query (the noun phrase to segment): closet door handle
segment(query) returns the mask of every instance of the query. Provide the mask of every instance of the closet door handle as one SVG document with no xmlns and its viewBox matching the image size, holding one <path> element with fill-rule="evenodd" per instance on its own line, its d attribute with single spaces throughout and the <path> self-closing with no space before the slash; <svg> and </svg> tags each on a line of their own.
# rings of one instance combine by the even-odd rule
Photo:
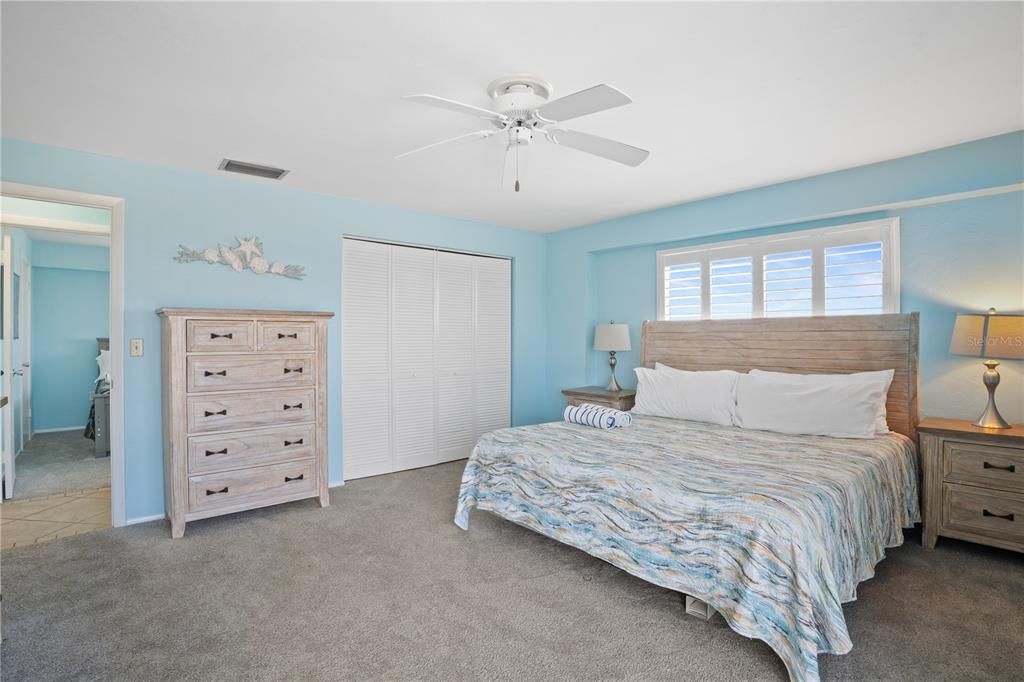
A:
<svg viewBox="0 0 1024 682">
<path fill-rule="evenodd" d="M 284 446 L 286 447 L 294 445 L 302 445 L 304 441 L 303 437 L 298 439 L 293 441 L 285 440 L 284 441 Z"/>
<path fill-rule="evenodd" d="M 1012 513 L 1004 514 L 1006 515 L 993 513 L 984 508 L 982 513 L 984 517 L 991 517 L 1003 519 L 1012 522 L 1015 520 L 1015 515 Z"/>
<path fill-rule="evenodd" d="M 205 456 L 220 455 L 224 455 L 228 453 L 228 448 L 224 448 L 216 451 L 212 450 L 205 450 Z"/>
<path fill-rule="evenodd" d="M 204 376 L 206 377 L 215 376 L 219 376 L 226 377 L 227 373 L 225 369 L 220 371 L 204 371 Z"/>
<path fill-rule="evenodd" d="M 233 333 L 229 333 L 221 334 L 210 332 L 210 339 L 216 339 L 220 338 L 233 339 Z"/>
<path fill-rule="evenodd" d="M 285 367 L 284 370 L 284 374 L 295 373 L 303 373 L 303 367 L 293 368 Z"/>
<path fill-rule="evenodd" d="M 218 411 L 204 411 L 204 417 L 219 416 L 227 416 L 227 409 L 223 409 Z"/>
<path fill-rule="evenodd" d="M 286 338 L 297 339 L 297 333 L 286 334 L 282 333 L 278 333 L 277 336 L 278 339 L 282 339 Z"/>
<path fill-rule="evenodd" d="M 296 409 L 302 409 L 303 405 L 301 402 L 293 405 L 285 404 L 283 406 L 284 411 L 285 410 Z"/>
<path fill-rule="evenodd" d="M 217 490 L 208 489 L 205 491 L 207 496 L 218 494 L 228 493 L 230 487 L 226 486 L 221 489 Z"/>
<path fill-rule="evenodd" d="M 1015 465 L 1005 465 L 1007 466 L 994 465 L 986 461 L 982 464 L 984 469 L 994 469 L 1006 471 L 1010 473 L 1015 473 Z"/>
<path fill-rule="evenodd" d="M 304 474 L 299 474 L 298 476 L 292 477 L 285 476 L 284 478 L 284 482 L 287 483 L 304 479 Z"/>
</svg>

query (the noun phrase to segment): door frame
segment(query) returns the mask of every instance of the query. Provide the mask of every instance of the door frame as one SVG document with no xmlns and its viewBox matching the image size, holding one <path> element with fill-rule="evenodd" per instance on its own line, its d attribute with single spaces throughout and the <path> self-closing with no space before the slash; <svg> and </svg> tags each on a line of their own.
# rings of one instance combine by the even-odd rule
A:
<svg viewBox="0 0 1024 682">
<path fill-rule="evenodd" d="M 3 385 L 0 393 L 6 396 L 8 401 L 2 408 L 2 456 L 4 468 L 4 487 L 2 499 L 11 499 L 16 482 L 16 461 L 17 453 L 14 440 L 14 408 L 13 393 L 14 383 L 11 371 L 13 363 L 13 284 L 13 261 L 11 257 L 13 241 L 11 231 L 0 226 L 0 232 L 2 239 L 0 246 L 0 267 L 3 279 L 3 300 L 2 309 L 6 313 L 1 321 L 3 329 L 3 352 L 1 365 L 2 369 L 0 381 Z"/>
<path fill-rule="evenodd" d="M 123 198 L 3 181 L 0 185 L 0 195 L 12 197 L 109 209 L 111 213 L 110 252 L 110 292 L 109 305 L 111 377 L 110 410 L 110 457 L 112 525 L 117 527 L 126 526 L 126 495 L 124 441 L 124 359 L 125 353 L 124 330 L 125 267 L 124 258 L 125 228 L 124 224 L 125 202 Z"/>
</svg>

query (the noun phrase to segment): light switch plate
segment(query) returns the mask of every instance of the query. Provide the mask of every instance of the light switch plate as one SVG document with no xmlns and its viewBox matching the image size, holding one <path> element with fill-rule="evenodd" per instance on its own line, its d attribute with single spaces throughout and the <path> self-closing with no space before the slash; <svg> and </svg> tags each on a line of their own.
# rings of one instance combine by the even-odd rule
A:
<svg viewBox="0 0 1024 682">
<path fill-rule="evenodd" d="M 144 344 L 142 338 L 130 338 L 130 357 L 142 357 L 144 353 Z"/>
</svg>

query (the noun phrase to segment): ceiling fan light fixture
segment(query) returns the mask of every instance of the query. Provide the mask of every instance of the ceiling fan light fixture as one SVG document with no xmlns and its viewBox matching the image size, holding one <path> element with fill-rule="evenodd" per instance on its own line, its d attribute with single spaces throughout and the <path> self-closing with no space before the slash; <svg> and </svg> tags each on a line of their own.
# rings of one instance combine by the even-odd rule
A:
<svg viewBox="0 0 1024 682">
<path fill-rule="evenodd" d="M 549 101 L 553 89 L 547 81 L 532 74 L 513 74 L 492 81 L 486 90 L 492 101 L 489 109 L 427 94 L 409 96 L 402 98 L 422 104 L 456 111 L 489 121 L 495 132 L 508 132 L 507 158 L 515 152 L 516 169 L 514 189 L 520 191 L 518 160 L 520 147 L 530 146 L 535 137 L 535 131 L 545 139 L 555 144 L 634 167 L 646 160 L 648 151 L 606 138 L 563 129 L 556 130 L 550 127 L 568 120 L 618 107 L 633 102 L 625 93 L 608 84 L 600 84 L 560 98 Z M 447 143 L 473 136 L 487 137 L 484 130 L 478 133 L 469 133 L 425 146 L 396 156 L 400 158 Z"/>
</svg>

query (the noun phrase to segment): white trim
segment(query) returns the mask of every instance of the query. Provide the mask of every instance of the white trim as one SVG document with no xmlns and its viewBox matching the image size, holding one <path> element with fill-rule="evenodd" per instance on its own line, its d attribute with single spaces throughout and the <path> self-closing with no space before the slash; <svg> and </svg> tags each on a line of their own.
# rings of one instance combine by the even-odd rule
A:
<svg viewBox="0 0 1024 682">
<path fill-rule="evenodd" d="M 63 427 L 59 428 L 43 429 L 36 429 L 32 432 L 35 434 L 56 433 L 61 432 L 67 432 L 80 430 L 84 430 L 86 425 L 80 425 L 82 426 Z"/>
<path fill-rule="evenodd" d="M 885 313 L 900 313 L 900 253 L 899 249 L 900 229 L 900 217 L 882 219 L 810 229 L 797 229 L 764 236 L 724 239 L 717 242 L 659 250 L 656 253 L 656 300 L 658 320 L 665 320 L 665 267 L 688 262 L 701 263 L 701 319 L 710 319 L 710 263 L 712 259 L 750 257 L 754 262 L 780 249 L 794 249 L 811 248 L 816 267 L 812 272 L 823 273 L 821 253 L 824 248 L 849 244 L 851 240 L 876 239 L 886 244 L 883 256 L 886 261 L 883 271 L 883 297 Z M 816 275 L 812 280 L 815 294 L 812 298 L 814 307 L 811 315 L 822 315 L 824 297 L 820 289 L 824 281 Z M 762 306 L 755 302 L 753 308 L 755 314 Z M 786 245 L 785 242 L 797 242 L 799 246 Z M 760 287 L 754 286 L 755 293 Z"/>
<path fill-rule="evenodd" d="M 110 316 L 111 385 L 110 404 L 110 447 L 112 526 L 119 527 L 127 524 L 126 507 L 124 432 L 124 320 L 125 246 L 124 199 L 116 197 L 3 181 L 0 185 L 0 195 L 53 202 L 104 208 L 111 210 L 110 239 Z"/>
<path fill-rule="evenodd" d="M 0 223 L 14 227 L 23 227 L 33 229 L 43 229 L 52 231 L 69 232 L 109 237 L 112 232 L 109 226 L 100 224 L 58 219 L 16 215 L 12 214 L 0 214 Z"/>
<path fill-rule="evenodd" d="M 125 525 L 133 525 L 166 519 L 166 513 L 160 513 L 154 515 L 135 517 L 126 520 Z"/>
<path fill-rule="evenodd" d="M 345 483 L 344 479 L 341 479 L 333 481 L 329 481 L 329 485 L 328 483 L 329 488 L 331 488 L 340 487 L 345 485 Z"/>
</svg>

